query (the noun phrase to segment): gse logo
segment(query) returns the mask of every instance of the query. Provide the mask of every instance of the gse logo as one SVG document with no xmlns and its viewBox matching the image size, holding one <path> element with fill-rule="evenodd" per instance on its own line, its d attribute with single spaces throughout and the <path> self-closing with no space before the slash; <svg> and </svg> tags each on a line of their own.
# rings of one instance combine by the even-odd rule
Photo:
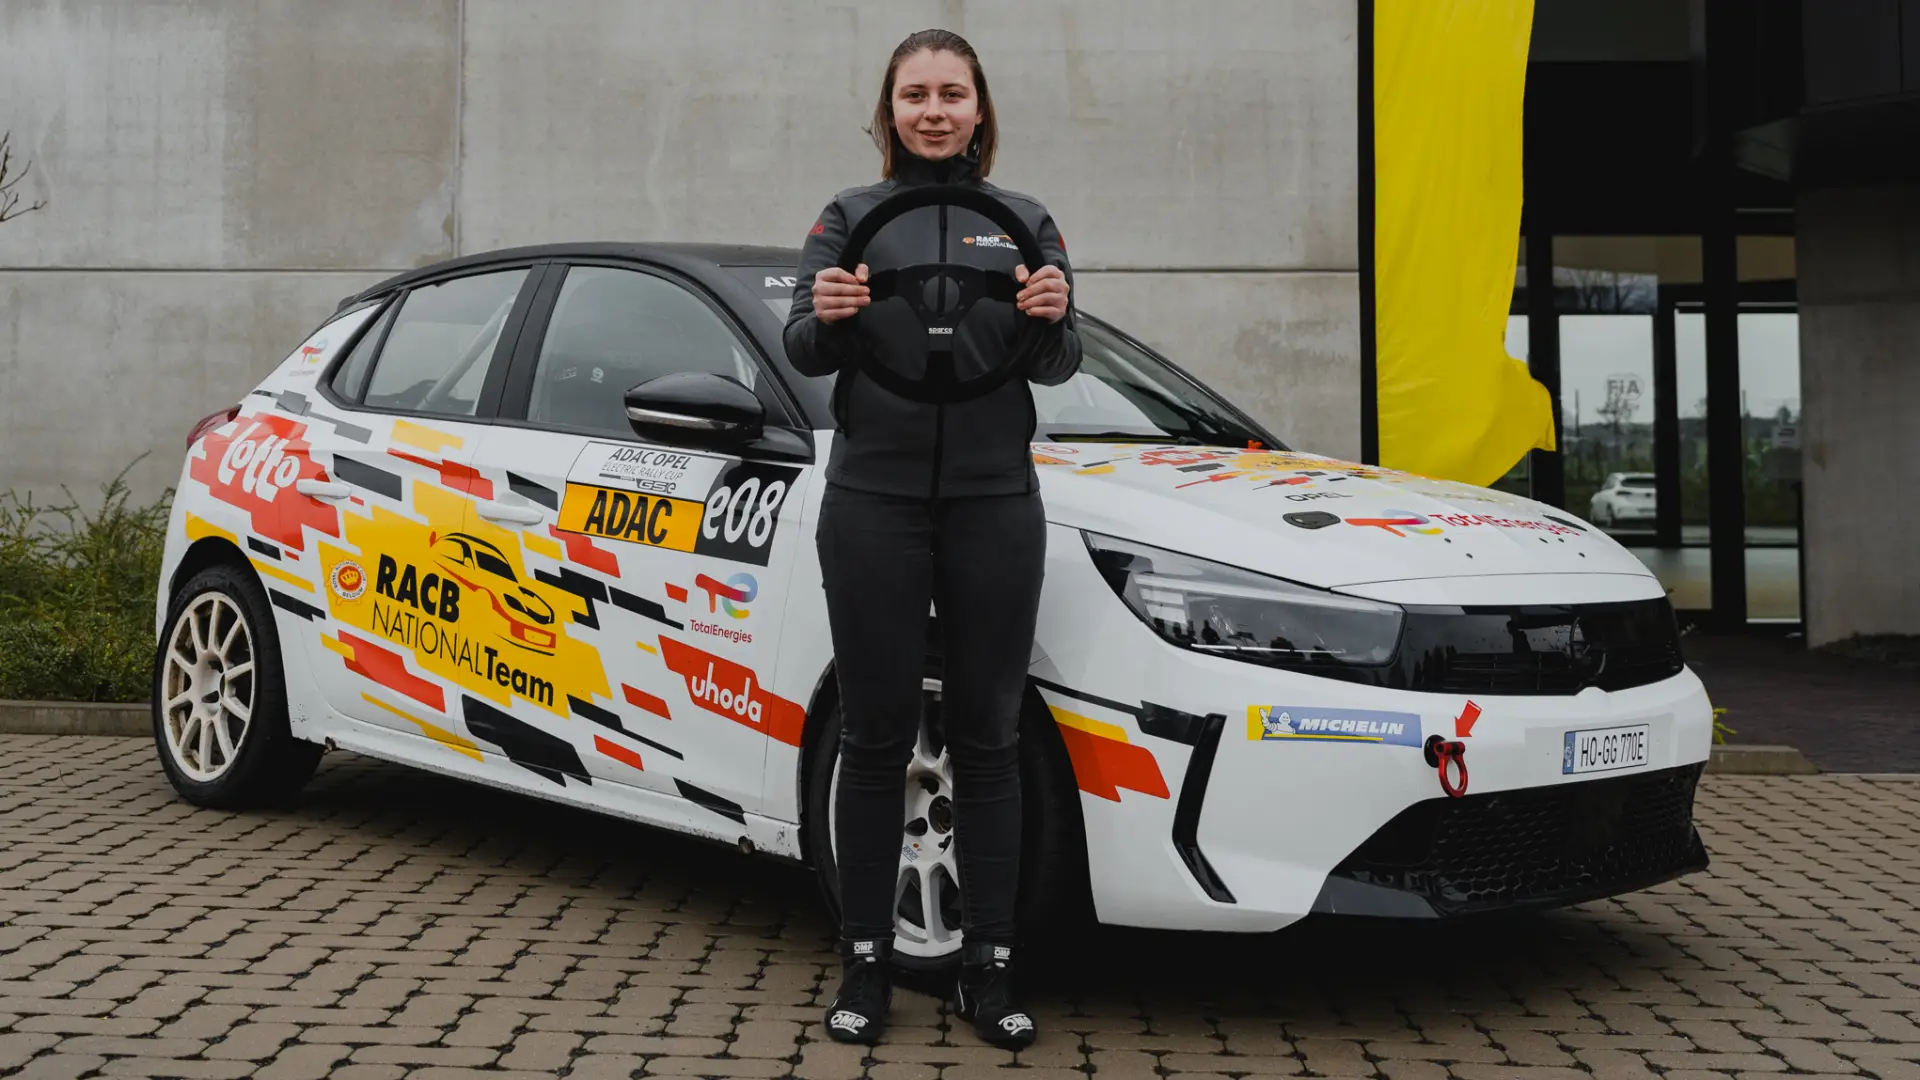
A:
<svg viewBox="0 0 1920 1080">
<path fill-rule="evenodd" d="M 762 489 L 760 477 L 750 476 L 736 487 L 722 484 L 709 495 L 701 528 L 701 537 L 708 541 L 722 539 L 728 544 L 735 544 L 743 538 L 751 548 L 763 548 L 773 535 L 776 514 L 789 488 L 785 480 L 773 480 Z"/>
</svg>

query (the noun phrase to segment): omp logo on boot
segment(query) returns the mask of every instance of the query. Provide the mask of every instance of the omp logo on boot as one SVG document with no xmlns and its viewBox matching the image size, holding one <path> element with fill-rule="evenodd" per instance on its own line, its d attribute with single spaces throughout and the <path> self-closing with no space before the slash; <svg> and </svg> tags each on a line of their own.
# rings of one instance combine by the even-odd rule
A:
<svg viewBox="0 0 1920 1080">
<path fill-rule="evenodd" d="M 416 509 L 428 520 L 421 522 L 375 505 L 370 517 L 348 514 L 345 541 L 359 549 L 356 553 L 322 544 L 321 557 L 329 577 L 371 564 L 373 581 L 354 599 L 335 589 L 330 613 L 341 622 L 406 647 L 423 670 L 450 680 L 462 689 L 506 706 L 516 697 L 559 715 L 568 715 L 567 697 L 607 696 L 608 685 L 598 651 L 564 633 L 564 621 L 578 610 L 579 598 L 535 580 L 524 569 L 517 534 L 476 521 L 466 530 L 440 530 L 436 525 L 465 525 L 467 500 L 434 485 L 416 482 L 412 487 Z"/>
<path fill-rule="evenodd" d="M 311 459 L 311 446 L 304 438 L 305 424 L 270 413 L 241 419 L 232 435 L 207 437 L 205 456 L 191 461 L 190 476 L 207 487 L 213 498 L 248 512 L 253 532 L 294 551 L 304 551 L 304 529 L 310 527 L 328 536 L 339 536 L 338 510 L 329 505 L 291 490 L 300 479 L 328 480 L 326 471 Z"/>
</svg>

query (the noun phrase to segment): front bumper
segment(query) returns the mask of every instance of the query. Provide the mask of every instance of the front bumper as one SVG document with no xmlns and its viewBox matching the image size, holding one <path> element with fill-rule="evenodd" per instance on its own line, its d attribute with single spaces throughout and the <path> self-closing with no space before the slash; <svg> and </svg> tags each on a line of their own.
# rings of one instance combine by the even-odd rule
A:
<svg viewBox="0 0 1920 1080">
<path fill-rule="evenodd" d="M 1312 677 L 1173 648 L 1125 610 L 1067 537 L 1057 533 L 1050 555 L 1035 677 L 1066 738 L 1079 783 L 1095 909 L 1104 923 L 1186 930 L 1274 931 L 1317 911 L 1427 918 L 1573 902 L 1630 892 L 1706 866 L 1692 819 L 1694 785 L 1711 748 L 1711 709 L 1699 679 L 1689 670 L 1651 684 L 1610 691 L 1591 686 L 1577 693 L 1419 692 Z M 1567 732 L 1645 724 L 1646 764 L 1612 773 L 1566 775 L 1561 768 Z M 1274 716 L 1401 717 L 1404 729 L 1382 738 L 1273 738 L 1258 721 L 1262 706 Z M 1447 798 L 1421 746 L 1429 735 L 1455 739 L 1471 706 L 1479 711 L 1464 742 L 1471 780 L 1464 798 Z M 1661 795 L 1658 813 L 1638 806 L 1650 791 Z"/>
<path fill-rule="evenodd" d="M 1312 908 L 1316 913 L 1417 918 L 1468 915 L 1491 911 L 1563 906 L 1646 888 L 1707 867 L 1708 857 L 1693 820 L 1694 794 L 1704 765 L 1698 763 L 1571 784 L 1425 800 L 1408 806 L 1332 869 Z"/>
</svg>

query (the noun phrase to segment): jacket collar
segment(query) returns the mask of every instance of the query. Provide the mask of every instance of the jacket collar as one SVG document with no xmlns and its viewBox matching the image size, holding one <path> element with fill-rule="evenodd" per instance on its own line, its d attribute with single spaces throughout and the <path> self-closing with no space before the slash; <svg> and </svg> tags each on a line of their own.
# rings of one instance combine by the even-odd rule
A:
<svg viewBox="0 0 1920 1080">
<path fill-rule="evenodd" d="M 931 161 L 909 152 L 896 141 L 895 148 L 895 180 L 903 186 L 913 186 L 937 184 L 969 184 L 978 182 L 978 158 L 970 153 L 962 153 L 942 161 Z"/>
</svg>

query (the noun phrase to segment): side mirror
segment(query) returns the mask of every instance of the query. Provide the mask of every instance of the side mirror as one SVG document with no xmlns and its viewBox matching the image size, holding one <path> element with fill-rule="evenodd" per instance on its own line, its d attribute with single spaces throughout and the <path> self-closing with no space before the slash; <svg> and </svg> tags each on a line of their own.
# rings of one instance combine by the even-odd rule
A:
<svg viewBox="0 0 1920 1080">
<path fill-rule="evenodd" d="M 624 397 L 626 415 L 635 433 L 650 440 L 683 445 L 737 445 L 757 441 L 763 434 L 765 407 L 753 391 L 735 379 L 714 374 L 681 372 L 660 376 L 626 390 Z"/>
</svg>

